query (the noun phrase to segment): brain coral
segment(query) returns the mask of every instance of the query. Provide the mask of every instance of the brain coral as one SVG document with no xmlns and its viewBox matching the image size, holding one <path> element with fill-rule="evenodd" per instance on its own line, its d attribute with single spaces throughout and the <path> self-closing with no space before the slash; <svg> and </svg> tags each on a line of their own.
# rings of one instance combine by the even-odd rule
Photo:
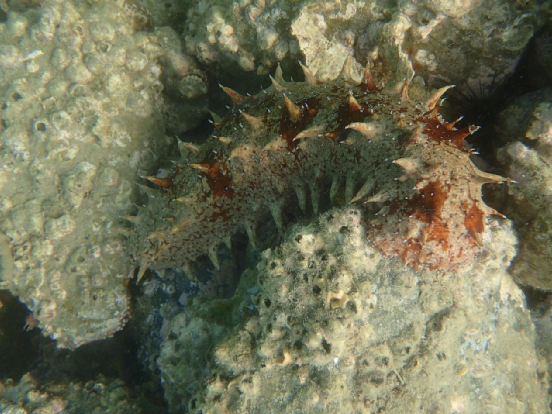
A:
<svg viewBox="0 0 552 414">
<path fill-rule="evenodd" d="M 306 212 L 309 197 L 313 213 L 318 213 L 325 193 L 334 204 L 371 203 L 380 209 L 375 215 L 366 210 L 365 218 L 369 240 L 387 256 L 400 256 L 406 265 L 416 268 L 454 270 L 471 261 L 480 248 L 480 234 L 484 231 L 487 214 L 498 214 L 482 202 L 481 184 L 503 181 L 502 177 L 479 171 L 470 160 L 470 151 L 464 148 L 463 139 L 473 132 L 473 127 L 456 130 L 453 123 L 444 123 L 438 114 L 440 99 L 447 88 L 440 89 L 423 104 L 408 98 L 408 82 L 397 88 L 376 86 L 368 66 L 363 75 L 354 71 L 352 59 L 347 59 L 339 77 L 323 84 L 304 66 L 305 82 L 285 82 L 280 69 L 276 72 L 272 87 L 255 96 L 245 97 L 228 88 L 223 88 L 234 102 L 234 108 L 223 120 L 216 120 L 214 134 L 201 146 L 182 145 L 182 156 L 171 173 L 163 177 L 145 177 L 159 188 L 144 187 L 151 201 L 134 217 L 128 218 L 137 224 L 136 242 L 139 246 L 134 258 L 140 267 L 139 278 L 147 268 L 183 267 L 189 271 L 190 263 L 207 254 L 217 268 L 219 245 L 231 246 L 231 237 L 241 229 L 246 231 L 251 241 L 256 243 L 255 226 L 271 214 L 278 228 L 282 228 L 285 207 L 297 205 Z"/>
</svg>

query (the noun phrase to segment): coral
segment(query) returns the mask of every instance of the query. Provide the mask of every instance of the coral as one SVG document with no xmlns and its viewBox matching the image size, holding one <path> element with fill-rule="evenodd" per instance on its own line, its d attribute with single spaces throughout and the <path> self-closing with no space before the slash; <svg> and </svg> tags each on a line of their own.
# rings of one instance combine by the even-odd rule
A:
<svg viewBox="0 0 552 414">
<path fill-rule="evenodd" d="M 175 162 L 175 169 L 162 177 L 145 177 L 159 189 L 144 188 L 149 195 L 149 204 L 130 220 L 136 223 L 135 243 L 139 246 L 135 256 L 140 268 L 139 278 L 147 268 L 183 267 L 189 272 L 190 263 L 206 254 L 218 268 L 218 247 L 224 244 L 230 246 L 233 235 L 242 228 L 256 244 L 255 224 L 271 214 L 277 227 L 282 230 L 285 207 L 291 204 L 306 212 L 308 189 L 313 213 L 318 214 L 324 193 L 334 203 L 365 201 L 382 207 L 374 218 L 366 214 L 370 238 L 387 256 L 400 255 L 405 263 L 416 268 L 442 269 L 447 270 L 470 264 L 480 248 L 480 236 L 484 231 L 488 215 L 496 213 L 481 200 L 481 184 L 502 181 L 501 177 L 480 171 L 469 160 L 470 151 L 463 148 L 463 139 L 474 131 L 471 126 L 457 131 L 452 123 L 443 123 L 437 114 L 440 98 L 447 88 L 439 89 L 424 105 L 408 98 L 406 83 L 398 93 L 395 84 L 379 91 L 367 67 L 362 80 L 348 59 L 339 78 L 327 83 L 320 82 L 304 67 L 306 82 L 286 82 L 278 71 L 270 89 L 248 99 L 225 87 L 235 104 L 233 112 L 216 123 L 214 134 L 200 147 L 187 144 L 181 146 L 182 158 Z"/>
<path fill-rule="evenodd" d="M 520 248 L 511 270 L 515 278 L 519 283 L 548 291 L 552 290 L 552 277 L 550 271 L 552 264 L 552 189 L 551 185 L 552 177 L 552 90 L 546 89 L 519 97 L 501 113 L 497 126 L 497 133 L 506 143 L 498 152 L 498 160 L 515 183 L 508 186 L 508 192 L 514 199 L 507 204 L 506 214 L 515 222 L 520 238 Z"/>
<path fill-rule="evenodd" d="M 260 74 L 266 74 L 278 62 L 284 59 L 288 53 L 297 56 L 298 52 L 296 42 L 286 29 L 293 7 L 293 2 L 282 0 L 259 0 L 254 2 L 246 1 L 237 2 L 224 0 L 208 2 L 204 1 L 193 2 L 189 8 L 184 34 L 187 51 L 198 58 L 202 62 L 210 64 L 217 63 L 223 70 L 232 67 L 237 67 L 244 71 L 255 71 Z"/>
<path fill-rule="evenodd" d="M 254 71 L 263 76 L 278 62 L 304 58 L 306 64 L 320 79 L 327 80 L 337 76 L 346 57 L 353 54 L 363 65 L 377 48 L 395 67 L 399 61 L 406 65 L 399 70 L 406 76 L 412 64 L 416 72 L 435 87 L 445 84 L 468 85 L 473 88 L 481 82 L 487 87 L 495 75 L 501 80 L 512 71 L 531 37 L 546 21 L 546 14 L 539 11 L 548 9 L 550 2 L 520 2 L 515 0 L 469 1 L 406 1 L 400 2 L 379 0 L 367 2 L 344 0 L 338 2 L 305 0 L 291 2 L 282 0 L 245 0 L 238 2 L 226 0 L 191 2 L 183 33 L 189 53 L 210 66 L 211 70 L 218 72 Z"/>
<path fill-rule="evenodd" d="M 399 39 L 400 51 L 408 54 L 416 71 L 433 85 L 451 84 L 464 85 L 474 90 L 481 84 L 485 87 L 496 81 L 500 82 L 512 72 L 532 36 L 546 21 L 545 15 L 538 12 L 540 7 L 547 7 L 536 2 L 522 3 L 515 1 L 494 0 L 485 2 L 477 1 L 437 1 L 429 0 L 419 4 L 406 6 L 401 10 L 402 18 L 390 29 L 396 33 L 395 38 Z"/>
<path fill-rule="evenodd" d="M 33 9 L 8 12 L 6 21 L 0 22 L 0 180 L 0 239 L 8 241 L 8 250 L 0 245 L 0 286 L 18 296 L 34 313 L 44 334 L 56 339 L 60 347 L 74 348 L 84 343 L 110 336 L 122 327 L 127 317 L 129 304 L 126 286 L 130 265 L 127 257 L 128 245 L 121 233 L 125 230 L 121 217 L 132 213 L 137 199 L 136 181 L 156 168 L 157 158 L 166 156 L 174 141 L 165 135 L 164 112 L 172 110 L 161 94 L 169 77 L 182 76 L 181 101 L 188 99 L 187 117 L 188 127 L 194 127 L 203 108 L 197 102 L 197 96 L 206 90 L 197 87 L 199 72 L 190 58 L 180 56 L 178 36 L 171 29 L 143 30 L 144 22 L 137 10 L 123 1 L 85 3 L 50 0 Z M 183 76 L 187 74 L 192 78 L 190 83 Z"/>
<path fill-rule="evenodd" d="M 354 52 L 357 58 L 361 57 L 365 59 L 376 49 L 382 39 L 383 24 L 389 21 L 388 17 L 393 13 L 393 9 L 383 2 L 375 2 L 369 5 L 358 4 L 351 2 L 341 5 L 329 2 L 305 2 L 299 10 L 291 25 L 291 31 L 299 43 L 299 48 L 305 57 L 306 64 L 319 79 L 329 80 L 337 76 L 346 57 Z"/>
<path fill-rule="evenodd" d="M 546 412 L 546 384 L 538 380 L 533 328 L 523 295 L 505 271 L 515 252 L 515 237 L 507 220 L 492 220 L 480 236 L 484 249 L 473 266 L 452 274 L 408 269 L 398 260 L 388 260 L 370 243 L 361 210 L 354 208 L 338 208 L 329 211 L 310 224 L 294 226 L 276 250 L 265 250 L 256 268 L 246 271 L 234 298 L 228 300 L 196 301 L 172 319 L 157 361 L 171 412 L 211 413 L 256 412 L 287 413 L 372 412 L 454 412 L 537 413 Z"/>
</svg>

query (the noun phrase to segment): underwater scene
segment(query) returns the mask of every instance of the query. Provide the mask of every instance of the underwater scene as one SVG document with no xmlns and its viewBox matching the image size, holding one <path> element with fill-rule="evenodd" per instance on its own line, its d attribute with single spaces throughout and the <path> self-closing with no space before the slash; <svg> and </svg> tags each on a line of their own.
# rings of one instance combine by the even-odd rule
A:
<svg viewBox="0 0 552 414">
<path fill-rule="evenodd" d="M 552 0 L 0 0 L 0 414 L 336 414 L 552 414 Z"/>
</svg>

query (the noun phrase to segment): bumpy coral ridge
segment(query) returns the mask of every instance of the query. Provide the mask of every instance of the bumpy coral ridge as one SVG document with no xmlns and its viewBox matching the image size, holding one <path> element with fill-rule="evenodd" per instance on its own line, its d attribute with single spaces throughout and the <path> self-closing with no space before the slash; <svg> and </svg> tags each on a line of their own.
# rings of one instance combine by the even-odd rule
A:
<svg viewBox="0 0 552 414">
<path fill-rule="evenodd" d="M 463 147 L 463 139 L 474 131 L 471 127 L 456 131 L 453 123 L 443 123 L 438 114 L 440 98 L 447 88 L 437 91 L 425 105 L 408 99 L 406 83 L 400 92 L 377 88 L 368 69 L 358 78 L 348 59 L 339 77 L 331 82 L 321 83 L 304 66 L 305 82 L 286 82 L 278 69 L 271 89 L 252 97 L 245 97 L 228 88 L 223 88 L 235 103 L 232 113 L 216 123 L 215 133 L 202 147 L 182 144 L 182 157 L 171 176 L 164 177 L 146 177 L 160 188 L 159 192 L 147 188 L 151 201 L 138 217 L 138 241 L 142 243 L 137 255 L 142 275 L 146 268 L 184 267 L 206 253 L 218 267 L 217 247 L 224 243 L 229 246 L 232 235 L 242 226 L 255 244 L 255 224 L 270 212 L 279 228 L 283 226 L 282 209 L 295 195 L 301 210 L 306 211 L 308 190 L 314 214 L 318 213 L 322 193 L 328 189 L 330 200 L 337 204 L 361 201 L 379 203 L 383 208 L 373 217 L 366 215 L 369 239 L 387 256 L 400 256 L 405 263 L 416 268 L 454 269 L 469 262 L 480 249 L 479 235 L 484 231 L 486 215 L 497 213 L 484 204 L 481 198 L 482 183 L 502 181 L 501 177 L 479 171 L 469 159 L 470 152 Z"/>
</svg>

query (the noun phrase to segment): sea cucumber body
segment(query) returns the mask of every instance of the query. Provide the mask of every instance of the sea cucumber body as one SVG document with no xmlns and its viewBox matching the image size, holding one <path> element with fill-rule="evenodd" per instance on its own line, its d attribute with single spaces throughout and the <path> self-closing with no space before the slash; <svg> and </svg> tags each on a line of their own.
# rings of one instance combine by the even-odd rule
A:
<svg viewBox="0 0 552 414">
<path fill-rule="evenodd" d="M 237 104 L 230 114 L 217 123 L 214 134 L 200 147 L 182 146 L 182 159 L 177 162 L 173 173 L 159 190 L 147 189 L 150 194 L 149 204 L 139 213 L 138 250 L 136 259 L 143 268 L 186 267 L 202 255 L 208 255 L 217 267 L 217 247 L 229 241 L 237 231 L 244 228 L 254 243 L 256 222 L 271 214 L 278 227 L 283 227 L 281 210 L 292 201 L 305 211 L 308 203 L 318 214 L 320 197 L 329 197 L 336 204 L 367 201 L 379 203 L 383 209 L 374 217 L 366 217 L 367 237 L 388 256 L 400 256 L 405 263 L 416 268 L 448 269 L 468 262 L 479 249 L 478 235 L 484 230 L 485 214 L 495 212 L 482 203 L 480 186 L 484 182 L 499 181 L 500 177 L 481 172 L 472 164 L 462 143 L 469 130 L 456 131 L 451 124 L 443 124 L 437 115 L 437 105 L 412 102 L 403 94 L 376 89 L 372 84 L 357 84 L 341 77 L 329 83 L 306 82 L 292 83 L 275 82 L 276 87 L 250 98 L 234 95 Z"/>
</svg>

